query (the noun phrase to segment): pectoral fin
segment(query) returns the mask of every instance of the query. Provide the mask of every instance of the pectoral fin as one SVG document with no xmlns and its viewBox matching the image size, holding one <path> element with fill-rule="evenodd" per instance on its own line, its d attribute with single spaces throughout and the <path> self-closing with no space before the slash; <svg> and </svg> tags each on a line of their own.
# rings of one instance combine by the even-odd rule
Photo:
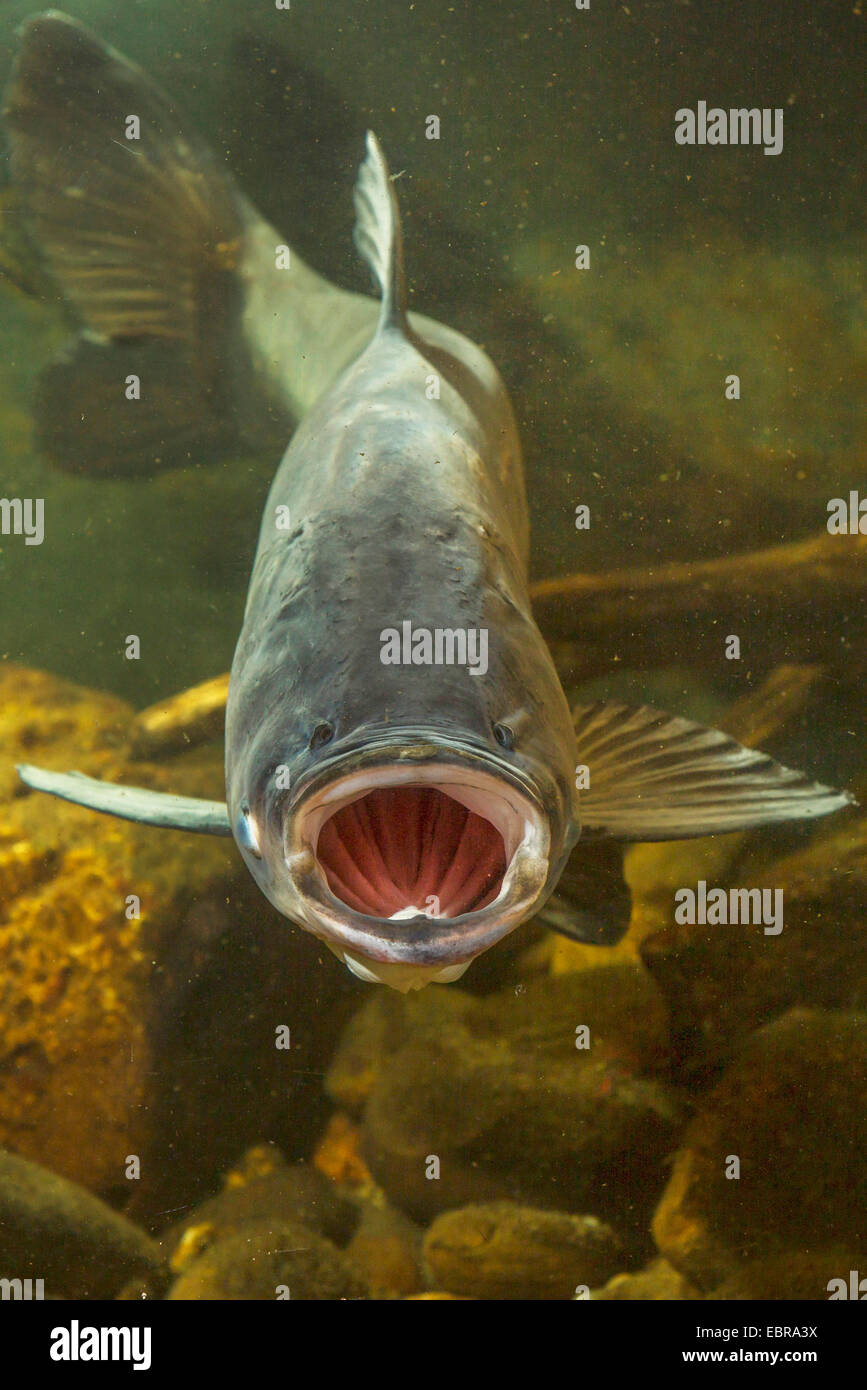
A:
<svg viewBox="0 0 867 1390">
<path fill-rule="evenodd" d="M 645 707 L 601 702 L 573 710 L 580 762 L 588 769 L 589 785 L 579 796 L 582 829 L 604 832 L 623 841 L 651 841 L 693 837 L 827 815 L 853 802 L 852 796 L 811 780 L 806 774 L 780 765 L 763 753 L 744 747 L 722 732 Z"/>
<path fill-rule="evenodd" d="M 628 928 L 631 912 L 631 896 L 623 875 L 623 847 L 615 841 L 603 838 L 578 841 L 557 884 L 557 889 L 537 915 L 544 925 L 574 940 L 600 946 L 612 946 L 622 938 Z"/>
<path fill-rule="evenodd" d="M 22 781 L 30 787 L 99 812 L 144 824 L 198 833 L 228 836 L 231 832 L 225 803 L 181 796 L 101 781 L 76 772 L 62 773 L 46 770 L 30 765 L 18 765 L 17 770 Z"/>
</svg>

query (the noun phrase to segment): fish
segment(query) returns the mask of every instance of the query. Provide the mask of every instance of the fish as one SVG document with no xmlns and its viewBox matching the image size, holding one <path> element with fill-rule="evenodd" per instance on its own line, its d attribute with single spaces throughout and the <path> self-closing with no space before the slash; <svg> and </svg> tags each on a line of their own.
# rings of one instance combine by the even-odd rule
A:
<svg viewBox="0 0 867 1390">
<path fill-rule="evenodd" d="M 254 208 L 171 101 L 144 73 L 75 20 L 51 10 L 26 22 L 4 106 L 12 183 L 32 236 L 79 329 L 70 348 L 43 376 L 37 405 L 41 450 L 60 467 L 92 475 L 147 475 L 281 437 L 282 456 L 265 507 L 228 687 L 225 723 L 225 802 L 211 802 L 22 764 L 17 771 L 25 785 L 97 811 L 159 827 L 232 837 L 255 882 L 281 915 L 318 938 L 360 979 L 406 991 L 459 979 L 475 959 L 544 910 L 556 888 L 569 904 L 553 921 L 567 936 L 605 947 L 622 938 L 631 914 L 622 853 L 629 842 L 702 836 L 828 815 L 852 802 L 849 796 L 686 718 L 611 700 L 570 708 L 530 603 L 528 513 L 517 424 L 504 382 L 486 353 L 459 332 L 408 308 L 400 211 L 383 150 L 369 131 L 355 189 L 355 244 L 373 279 L 375 296 L 344 291 L 312 270 Z M 141 382 L 141 400 L 131 407 L 121 387 L 132 377 Z"/>
</svg>

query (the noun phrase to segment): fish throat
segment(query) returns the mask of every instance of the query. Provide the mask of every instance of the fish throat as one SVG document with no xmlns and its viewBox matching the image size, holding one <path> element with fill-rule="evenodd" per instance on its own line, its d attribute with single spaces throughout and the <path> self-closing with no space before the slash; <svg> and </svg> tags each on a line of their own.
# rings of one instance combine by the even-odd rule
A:
<svg viewBox="0 0 867 1390">
<path fill-rule="evenodd" d="M 348 906 L 368 915 L 394 919 L 418 915 L 454 917 L 489 905 L 501 891 L 511 855 L 509 815 L 480 792 L 473 798 L 470 789 L 424 785 L 378 786 L 340 807 L 322 824 L 315 847 L 316 859 L 333 895 Z"/>
</svg>

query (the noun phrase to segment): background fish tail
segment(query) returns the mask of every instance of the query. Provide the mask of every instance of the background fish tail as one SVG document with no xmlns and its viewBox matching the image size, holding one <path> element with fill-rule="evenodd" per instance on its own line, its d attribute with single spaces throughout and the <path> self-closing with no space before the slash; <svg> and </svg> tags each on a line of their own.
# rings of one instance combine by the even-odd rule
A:
<svg viewBox="0 0 867 1390">
<path fill-rule="evenodd" d="M 22 44 L 5 100 L 12 186 L 31 235 L 80 332 L 69 352 L 42 377 L 38 413 L 42 449 L 58 467 L 92 473 L 147 473 L 224 453 L 241 443 L 285 445 L 291 416 L 300 414 L 334 374 L 327 360 L 320 367 L 321 383 L 303 366 L 297 386 L 291 381 L 310 324 L 325 323 L 326 337 L 341 299 L 358 301 L 372 331 L 377 310 L 371 301 L 334 290 L 293 256 L 286 271 L 276 266 L 278 237 L 251 208 L 203 141 L 185 126 L 174 105 L 142 72 L 77 22 L 54 12 L 31 19 L 22 29 Z"/>
</svg>

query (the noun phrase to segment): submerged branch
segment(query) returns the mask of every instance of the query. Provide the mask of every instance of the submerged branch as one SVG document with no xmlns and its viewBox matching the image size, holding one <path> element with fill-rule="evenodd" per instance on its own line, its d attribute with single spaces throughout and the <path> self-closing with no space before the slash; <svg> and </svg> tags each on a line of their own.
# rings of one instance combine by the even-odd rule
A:
<svg viewBox="0 0 867 1390">
<path fill-rule="evenodd" d="M 580 675 L 594 675 L 610 668 L 613 660 L 626 667 L 662 666 L 671 662 L 715 664 L 722 659 L 725 640 L 731 633 L 740 637 L 744 659 L 766 661 L 827 659 L 845 655 L 847 645 L 867 624 L 867 536 L 823 536 L 706 561 L 680 562 L 595 574 L 579 574 L 541 581 L 531 586 L 534 614 L 547 639 L 582 644 L 576 658 Z"/>
<path fill-rule="evenodd" d="M 139 712 L 133 722 L 132 752 L 136 756 L 143 757 L 180 751 L 222 736 L 229 677 L 227 673 L 199 684 Z"/>
<path fill-rule="evenodd" d="M 724 641 L 731 633 L 740 636 L 744 660 L 765 666 L 794 661 L 839 660 L 867 625 L 867 537 L 822 535 L 817 538 L 695 563 L 669 562 L 655 568 L 626 569 L 603 574 L 580 574 L 537 582 L 531 589 L 535 616 L 546 638 L 563 646 L 556 654 L 569 666 L 571 679 L 585 679 L 611 670 L 615 664 L 637 668 L 679 663 L 714 665 L 724 660 Z M 142 756 L 179 751 L 222 736 L 228 674 L 207 681 L 140 712 L 134 722 L 134 751 Z"/>
</svg>

